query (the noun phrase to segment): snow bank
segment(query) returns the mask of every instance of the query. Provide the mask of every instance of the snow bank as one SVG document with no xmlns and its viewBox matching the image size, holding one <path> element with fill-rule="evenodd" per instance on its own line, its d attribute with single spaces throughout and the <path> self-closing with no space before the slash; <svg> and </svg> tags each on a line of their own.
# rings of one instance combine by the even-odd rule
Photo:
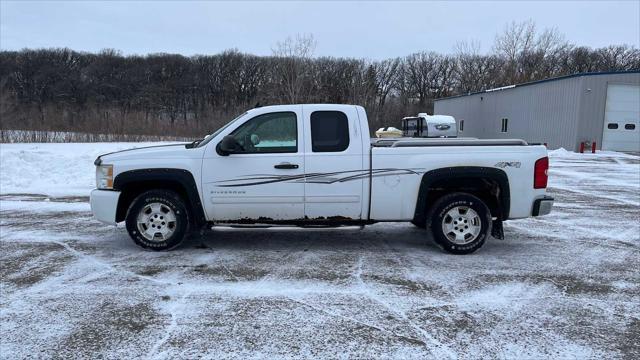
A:
<svg viewBox="0 0 640 360">
<path fill-rule="evenodd" d="M 95 186 L 95 169 L 93 162 L 100 154 L 132 148 L 168 143 L 152 143 L 38 143 L 0 144 L 0 194 L 24 193 L 29 194 L 40 194 L 54 196 L 88 196 L 90 192 Z"/>
<path fill-rule="evenodd" d="M 640 156 L 620 152 L 604 150 L 599 150 L 595 153 L 591 153 L 591 150 L 585 150 L 585 153 L 581 153 L 569 151 L 563 148 L 559 148 L 552 150 L 548 150 L 549 157 L 565 157 L 573 159 L 576 158 L 588 159 L 593 158 L 612 157 L 632 159 L 638 159 Z"/>
</svg>

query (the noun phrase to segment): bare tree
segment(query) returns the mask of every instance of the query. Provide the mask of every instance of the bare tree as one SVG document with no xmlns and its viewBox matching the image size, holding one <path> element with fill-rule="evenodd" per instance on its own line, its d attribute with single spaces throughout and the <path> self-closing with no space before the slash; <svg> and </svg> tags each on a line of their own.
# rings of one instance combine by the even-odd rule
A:
<svg viewBox="0 0 640 360">
<path fill-rule="evenodd" d="M 285 40 L 276 44 L 272 51 L 277 60 L 275 70 L 280 79 L 282 85 L 282 89 L 287 99 L 291 103 L 296 103 L 299 101 L 301 94 L 304 90 L 305 81 L 309 72 L 310 62 L 316 47 L 316 42 L 312 34 L 304 35 L 298 34 L 294 40 L 290 36 Z"/>
<path fill-rule="evenodd" d="M 427 53 L 422 53 L 410 54 L 405 61 L 405 69 L 409 88 L 412 94 L 412 97 L 417 99 L 419 104 L 423 106 L 425 105 L 429 95 L 433 80 L 436 76 L 437 67 L 436 65 L 438 54 L 433 52 Z"/>
<path fill-rule="evenodd" d="M 620 46 L 610 46 L 603 48 L 597 50 L 599 66 L 603 68 L 614 68 L 624 70 L 631 70 L 640 68 L 640 50 L 624 45 Z"/>
<path fill-rule="evenodd" d="M 515 62 L 521 53 L 526 52 L 531 52 L 535 46 L 536 24 L 531 20 L 518 23 L 514 21 L 506 25 L 504 31 L 500 34 L 496 35 L 494 48 L 497 53 L 507 58 L 511 62 Z"/>
<path fill-rule="evenodd" d="M 48 131 L 83 132 L 89 135 L 85 141 L 104 139 L 141 139 L 141 135 L 183 137 L 200 136 L 217 128 L 239 113 L 259 103 L 263 105 L 304 102 L 327 102 L 360 104 L 366 107 L 372 128 L 397 124 L 401 117 L 417 112 L 433 111 L 433 99 L 493 88 L 515 83 L 582 72 L 640 70 L 640 50 L 623 44 L 595 49 L 571 46 L 555 28 L 538 31 L 532 21 L 508 24 L 504 32 L 498 35 L 493 50 L 485 54 L 480 52 L 480 44 L 474 41 L 457 43 L 454 56 L 425 51 L 404 57 L 375 61 L 360 59 L 326 57 L 314 58 L 315 40 L 309 35 L 289 38 L 273 47 L 273 56 L 256 56 L 229 49 L 219 54 L 188 57 L 172 54 L 155 54 L 143 56 L 125 56 L 117 51 L 108 49 L 95 54 L 78 52 L 68 49 L 51 49 L 0 51 L 0 130 L 28 130 L 38 132 L 32 141 L 49 139 Z"/>
<path fill-rule="evenodd" d="M 390 59 L 378 62 L 374 64 L 376 93 L 378 98 L 377 103 L 378 110 L 382 110 L 389 95 L 392 90 L 397 78 L 400 67 L 400 61 L 399 57 L 394 59 Z"/>
<path fill-rule="evenodd" d="M 462 41 L 455 45 L 457 66 L 456 71 L 457 89 L 459 93 L 469 93 L 482 90 L 486 84 L 486 80 L 488 67 L 487 57 L 480 55 L 480 43 L 476 41 L 466 42 Z"/>
<path fill-rule="evenodd" d="M 557 73 L 555 58 L 565 50 L 571 47 L 564 39 L 563 35 L 555 28 L 544 29 L 541 33 L 537 32 L 536 25 L 531 19 L 520 23 L 512 22 L 505 27 L 504 31 L 496 36 L 494 49 L 499 56 L 503 56 L 506 60 L 505 77 L 504 82 L 509 83 L 524 82 L 552 76 Z"/>
</svg>

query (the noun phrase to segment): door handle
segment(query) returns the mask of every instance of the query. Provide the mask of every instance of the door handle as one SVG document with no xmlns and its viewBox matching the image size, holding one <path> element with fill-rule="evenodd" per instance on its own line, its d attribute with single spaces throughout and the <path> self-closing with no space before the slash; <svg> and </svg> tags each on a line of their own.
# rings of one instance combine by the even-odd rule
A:
<svg viewBox="0 0 640 360">
<path fill-rule="evenodd" d="M 296 164 L 285 163 L 281 163 L 273 166 L 275 167 L 273 168 L 280 169 L 297 169 L 300 167 Z"/>
</svg>

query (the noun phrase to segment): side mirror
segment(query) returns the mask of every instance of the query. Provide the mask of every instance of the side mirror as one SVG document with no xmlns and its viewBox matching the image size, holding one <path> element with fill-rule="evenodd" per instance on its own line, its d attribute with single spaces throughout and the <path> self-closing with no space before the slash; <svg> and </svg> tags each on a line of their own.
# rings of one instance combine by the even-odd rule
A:
<svg viewBox="0 0 640 360">
<path fill-rule="evenodd" d="M 241 151 L 242 147 L 236 140 L 233 136 L 227 135 L 222 140 L 216 147 L 217 153 L 222 156 L 227 156 L 230 154 Z"/>
</svg>

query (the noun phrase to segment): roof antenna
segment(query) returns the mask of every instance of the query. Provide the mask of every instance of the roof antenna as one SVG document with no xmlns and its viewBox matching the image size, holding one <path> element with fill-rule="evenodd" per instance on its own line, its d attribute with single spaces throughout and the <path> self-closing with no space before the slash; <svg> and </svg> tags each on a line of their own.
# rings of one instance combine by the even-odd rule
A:
<svg viewBox="0 0 640 360">
<path fill-rule="evenodd" d="M 262 106 L 259 101 L 255 104 L 254 108 L 260 108 Z"/>
</svg>

